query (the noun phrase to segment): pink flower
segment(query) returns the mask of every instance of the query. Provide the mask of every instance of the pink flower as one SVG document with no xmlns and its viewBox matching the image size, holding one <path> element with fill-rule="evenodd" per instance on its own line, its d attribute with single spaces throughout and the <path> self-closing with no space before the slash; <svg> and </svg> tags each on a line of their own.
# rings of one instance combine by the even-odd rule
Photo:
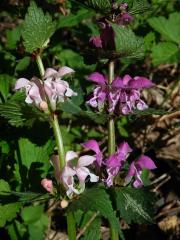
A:
<svg viewBox="0 0 180 240">
<path fill-rule="evenodd" d="M 54 111 L 56 108 L 56 103 L 59 102 L 64 102 L 65 98 L 75 96 L 77 96 L 77 92 L 76 94 L 69 86 L 68 82 L 63 80 L 62 81 L 62 77 L 68 74 L 74 73 L 74 70 L 68 67 L 63 67 L 56 71 L 55 69 L 51 68 L 46 69 L 46 71 L 44 77 L 45 81 L 44 82 L 44 86 L 45 92 L 47 95 L 50 101 L 51 107 Z"/>
<path fill-rule="evenodd" d="M 93 182 L 97 182 L 99 179 L 99 177 L 90 172 L 87 166 L 91 165 L 95 160 L 95 157 L 87 155 L 83 156 L 82 156 L 79 158 L 76 166 L 73 166 L 72 161 L 73 159 L 78 158 L 78 154 L 73 151 L 68 151 L 65 158 L 66 160 L 66 165 L 64 168 L 62 172 L 61 178 L 65 188 L 67 189 L 66 193 L 68 197 L 70 197 L 74 194 L 72 193 L 78 194 L 82 193 L 84 191 L 85 187 L 85 181 L 88 176 L 90 177 L 90 181 Z M 76 175 L 79 181 L 78 184 L 75 184 L 74 176 Z"/>
<path fill-rule="evenodd" d="M 135 177 L 135 182 L 134 180 L 133 185 L 136 189 L 144 185 L 143 184 L 141 177 L 141 174 L 143 169 L 147 169 L 151 170 L 156 168 L 156 166 L 152 160 L 152 159 L 147 156 L 143 155 L 142 156 L 137 159 L 137 160 L 132 162 L 129 168 L 129 170 L 126 179 L 126 183 L 129 183 L 131 181 L 132 177 Z"/>
<path fill-rule="evenodd" d="M 89 42 L 93 44 L 94 46 L 98 48 L 102 48 L 102 41 L 100 37 L 101 36 L 94 36 L 90 38 Z"/>
<path fill-rule="evenodd" d="M 46 190 L 52 194 L 53 192 L 53 185 L 52 180 L 46 179 L 47 178 L 43 179 L 42 178 L 41 184 Z"/>
<path fill-rule="evenodd" d="M 35 79 L 37 80 L 35 82 L 33 78 L 30 82 L 28 79 L 24 78 L 19 78 L 21 79 L 18 79 L 15 85 L 15 90 L 17 90 L 25 88 L 26 93 L 26 97 L 25 102 L 29 104 L 35 103 L 34 104 L 39 107 L 40 103 L 43 101 L 42 96 L 41 90 L 40 90 L 39 86 L 43 87 L 39 79 Z"/>
</svg>

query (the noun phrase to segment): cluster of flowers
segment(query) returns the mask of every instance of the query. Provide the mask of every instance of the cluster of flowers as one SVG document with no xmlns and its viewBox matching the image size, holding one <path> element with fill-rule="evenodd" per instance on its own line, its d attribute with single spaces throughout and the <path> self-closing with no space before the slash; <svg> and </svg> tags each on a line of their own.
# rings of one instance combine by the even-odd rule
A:
<svg viewBox="0 0 180 240">
<path fill-rule="evenodd" d="M 82 193 L 84 191 L 86 178 L 89 176 L 90 178 L 90 182 L 97 182 L 100 177 L 92 173 L 91 173 L 87 166 L 94 164 L 97 170 L 101 168 L 101 174 L 105 169 L 107 178 L 100 179 L 109 187 L 113 185 L 113 180 L 122 169 L 124 164 L 132 150 L 126 141 L 119 145 L 117 152 L 108 157 L 107 159 L 103 157 L 103 154 L 96 140 L 89 140 L 81 145 L 87 149 L 94 151 L 95 156 L 85 155 L 78 158 L 78 154 L 72 151 L 68 151 L 65 158 L 66 164 L 62 172 L 55 173 L 57 181 L 62 183 L 65 187 L 67 196 L 71 198 L 73 193 L 78 194 Z M 143 155 L 131 163 L 125 180 L 126 184 L 130 183 L 133 177 L 134 177 L 133 187 L 138 188 L 143 186 L 143 182 L 141 178 L 141 174 L 143 169 L 147 169 L 151 170 L 156 168 L 154 162 L 147 156 Z M 44 188 L 49 192 L 53 193 L 53 187 L 52 180 L 47 179 L 43 179 L 41 183 Z M 73 159 L 78 159 L 76 165 L 73 164 Z M 56 172 L 57 170 L 57 162 L 53 164 L 56 166 Z"/>
<path fill-rule="evenodd" d="M 89 41 L 94 47 L 99 48 L 107 49 L 110 48 L 110 49 L 114 48 L 114 34 L 113 29 L 109 21 L 105 18 L 101 18 L 98 22 L 98 24 L 100 28 L 100 35 L 91 37 Z M 127 12 L 128 6 L 128 4 L 127 3 L 124 3 L 120 4 L 113 4 L 112 9 L 113 14 L 114 18 L 113 22 L 121 26 L 127 25 L 133 21 L 133 17 Z"/>
<path fill-rule="evenodd" d="M 96 83 L 96 87 L 94 88 L 93 95 L 87 103 L 91 106 L 98 109 L 100 112 L 104 107 L 105 103 L 107 103 L 109 112 L 112 113 L 116 111 L 124 115 L 131 113 L 136 109 L 141 110 L 148 108 L 146 104 L 140 97 L 140 90 L 154 86 L 154 84 L 148 79 L 144 77 L 137 76 L 133 78 L 127 74 L 123 78 L 117 77 L 113 80 L 112 84 L 108 84 L 107 77 L 97 72 L 95 72 L 88 76 L 88 80 L 92 81 Z"/>
<path fill-rule="evenodd" d="M 49 102 L 52 110 L 56 110 L 56 104 L 59 102 L 64 102 L 65 98 L 75 96 L 77 95 L 69 86 L 68 82 L 63 80 L 62 81 L 62 77 L 68 74 L 74 73 L 74 70 L 66 66 L 61 68 L 57 71 L 55 69 L 51 68 L 46 69 L 43 79 L 44 80 L 43 82 L 39 79 L 35 77 L 32 78 L 31 81 L 25 78 L 21 78 L 17 80 L 15 87 L 15 90 L 18 90 L 24 88 L 26 92 L 26 97 L 25 102 L 29 104 L 34 104 L 39 108 L 43 110 L 47 110 L 48 106 L 47 101 L 47 97 Z"/>
</svg>

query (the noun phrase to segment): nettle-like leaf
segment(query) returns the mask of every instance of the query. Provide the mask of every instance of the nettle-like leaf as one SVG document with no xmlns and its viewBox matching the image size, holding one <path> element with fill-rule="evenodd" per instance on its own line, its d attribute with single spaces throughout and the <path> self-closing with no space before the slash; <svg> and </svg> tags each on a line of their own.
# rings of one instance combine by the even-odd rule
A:
<svg viewBox="0 0 180 240">
<path fill-rule="evenodd" d="M 128 224 L 132 222 L 139 223 L 151 223 L 153 222 L 152 218 L 154 209 L 153 210 L 154 200 L 154 195 L 145 189 L 143 188 L 137 189 L 129 187 L 122 187 L 124 188 L 119 188 L 115 189 L 116 195 L 116 200 L 117 208 L 120 212 L 120 215 Z"/>
<path fill-rule="evenodd" d="M 133 115 L 147 116 L 148 115 L 163 115 L 169 113 L 165 110 L 161 109 L 148 108 L 144 110 L 134 110 L 132 114 Z"/>
<path fill-rule="evenodd" d="M 149 19 L 148 22 L 153 29 L 161 34 L 166 40 L 175 42 L 176 44 L 180 44 L 180 14 L 179 12 L 175 12 L 171 14 L 167 20 L 166 18 L 161 16 L 159 17 L 154 17 Z"/>
<path fill-rule="evenodd" d="M 46 144 L 42 146 L 38 146 L 30 141 L 30 140 L 26 138 L 22 138 L 18 141 L 21 160 L 22 165 L 26 166 L 28 170 L 29 169 L 30 169 L 32 163 L 42 163 L 42 166 L 46 172 L 49 167 L 49 156 L 53 151 L 54 147 L 54 143 L 52 140 L 48 140 Z"/>
<path fill-rule="evenodd" d="M 26 51 L 32 53 L 34 50 L 39 49 L 46 47 L 49 39 L 51 37 L 55 30 L 56 23 L 52 21 L 51 15 L 47 14 L 45 15 L 42 10 L 42 9 L 37 7 L 36 3 L 32 0 L 28 9 L 28 12 L 25 17 L 25 20 L 23 28 L 22 35 L 24 41 L 24 45 L 26 49 Z"/>
<path fill-rule="evenodd" d="M 27 226 L 28 226 L 29 238 L 31 240 L 35 239 L 42 240 L 44 239 L 45 235 L 45 231 L 47 228 L 49 223 L 49 219 L 47 215 L 44 212 L 44 206 L 42 205 L 37 205 L 35 206 L 29 206 L 24 208 L 21 213 L 22 218 Z"/>
<path fill-rule="evenodd" d="M 121 57 L 131 59 L 136 58 L 134 59 L 142 58 L 144 55 L 144 42 L 142 38 L 136 36 L 132 30 L 128 28 L 120 27 L 119 25 L 113 24 L 112 25 L 113 29 L 115 33 L 115 39 L 116 51 Z"/>
<path fill-rule="evenodd" d="M 87 1 L 82 0 L 78 0 L 78 2 L 82 3 L 82 4 L 95 10 L 99 12 L 101 12 L 105 14 L 110 13 L 111 11 L 111 1 L 109 0 L 85 0 Z"/>
<path fill-rule="evenodd" d="M 70 211 L 74 212 L 78 210 L 79 209 L 83 211 L 84 212 L 91 211 L 95 212 L 99 212 L 100 215 L 109 220 L 109 221 L 114 227 L 119 232 L 121 239 L 125 239 L 124 238 L 123 234 L 120 228 L 120 224 L 118 219 L 112 207 L 111 202 L 109 198 L 109 196 L 103 188 L 94 188 L 86 190 L 82 195 L 81 194 L 78 200 L 73 201 L 71 205 L 69 206 L 68 211 Z"/>
<path fill-rule="evenodd" d="M 130 14 L 137 14 L 142 13 L 146 11 L 150 10 L 150 4 L 146 1 L 148 0 L 133 0 L 132 2 L 132 6 L 129 11 Z"/>
<path fill-rule="evenodd" d="M 178 62 L 178 52 L 180 52 L 180 51 L 177 45 L 171 42 L 163 42 L 158 44 L 154 46 L 153 45 L 152 52 L 152 62 L 154 66 L 156 66 L 160 64 L 167 63 L 173 63 Z"/>
<path fill-rule="evenodd" d="M 47 120 L 47 116 L 45 114 L 35 107 L 34 106 L 25 104 L 24 101 L 23 96 L 19 94 L 16 94 L 18 95 L 12 97 L 10 101 L 9 101 L 4 104 L 0 104 L 0 116 L 1 116 L 8 120 L 8 123 L 12 125 L 12 126 L 19 127 L 25 126 L 30 127 L 34 124 L 34 122 L 38 120 L 41 121 L 45 121 Z M 16 100 L 16 96 L 20 98 Z M 21 99 L 23 101 L 18 101 Z"/>
<path fill-rule="evenodd" d="M 19 210 L 21 206 L 21 203 L 14 202 L 16 203 L 9 203 L 4 205 L 4 204 L 0 204 L 0 227 L 2 227 L 7 223 L 5 222 L 10 221 L 17 216 L 16 215 L 16 214 Z M 9 190 L 10 192 L 10 187 L 8 183 L 5 180 L 1 179 L 0 182 L 0 195 L 3 196 L 8 195 Z M 1 199 L 0 202 L 1 203 Z"/>
<path fill-rule="evenodd" d="M 85 233 L 84 237 L 80 238 L 83 240 L 92 240 L 92 239 L 96 240 L 100 240 L 100 235 L 101 219 L 98 217 L 96 217 L 90 225 L 85 232 Z"/>
<path fill-rule="evenodd" d="M 9 93 L 10 82 L 12 81 L 12 77 L 6 74 L 0 74 L 0 96 L 1 94 L 4 100 L 5 101 L 6 101 Z M 1 95 L 0 97 L 1 99 Z"/>
</svg>

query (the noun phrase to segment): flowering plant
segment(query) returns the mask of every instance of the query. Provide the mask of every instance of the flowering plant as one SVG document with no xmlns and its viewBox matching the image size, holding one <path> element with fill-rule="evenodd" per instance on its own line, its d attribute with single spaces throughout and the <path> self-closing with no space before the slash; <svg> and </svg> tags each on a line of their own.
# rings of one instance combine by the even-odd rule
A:
<svg viewBox="0 0 180 240">
<path fill-rule="evenodd" d="M 148 176 L 151 170 L 155 170 L 158 164 L 155 158 L 144 145 L 141 150 L 132 140 L 130 135 L 124 134 L 117 129 L 122 127 L 123 120 L 130 122 L 134 118 L 151 113 L 152 109 L 148 105 L 148 100 L 146 96 L 150 88 L 155 88 L 154 80 L 148 74 L 136 73 L 125 67 L 123 71 L 120 66 L 128 66 L 143 56 L 143 40 L 135 35 L 131 27 L 136 20 L 136 13 L 147 10 L 148 3 L 141 4 L 137 1 L 109 1 L 94 0 L 84 1 L 75 1 L 84 6 L 97 11 L 102 16 L 96 15 L 93 11 L 94 20 L 93 27 L 86 23 L 86 28 L 92 29 L 84 44 L 80 38 L 81 32 L 76 38 L 73 31 L 70 36 L 66 28 L 72 24 L 66 21 L 67 14 L 64 1 L 60 6 L 60 11 L 65 11 L 58 24 L 54 23 L 49 14 L 45 14 L 32 0 L 26 14 L 19 41 L 23 44 L 32 68 L 30 72 L 17 71 L 11 99 L 0 108 L 1 114 L 12 125 L 18 127 L 27 127 L 29 139 L 21 135 L 18 139 L 18 149 L 14 153 L 13 175 L 19 180 L 12 180 L 12 191 L 8 183 L 2 181 L 2 192 L 0 183 L 0 192 L 6 196 L 12 195 L 18 200 L 13 214 L 19 213 L 23 203 L 26 210 L 22 210 L 21 217 L 28 228 L 29 234 L 32 240 L 31 230 L 36 228 L 36 223 L 41 229 L 41 240 L 47 226 L 52 226 L 57 212 L 67 223 L 67 233 L 70 240 L 79 239 L 83 236 L 93 240 L 93 233 L 96 239 L 100 239 L 101 219 L 107 219 L 106 225 L 109 229 L 111 240 L 125 239 L 120 223 L 120 219 L 129 223 L 134 222 L 141 223 L 145 222 L 152 223 L 153 216 L 148 208 L 152 209 L 153 201 Z M 50 39 L 56 29 L 60 36 L 62 45 L 57 45 L 57 49 L 52 48 Z M 43 214 L 32 226 L 29 214 L 33 210 L 32 206 Z M 78 47 L 82 52 L 82 57 L 72 50 L 66 49 L 66 39 L 72 45 L 78 41 Z M 61 37 L 60 28 L 65 28 Z M 93 59 L 86 65 L 89 56 Z M 147 202 L 145 198 L 146 194 L 150 196 Z M 91 223 L 94 229 L 87 229 Z M 47 208 L 48 217 L 43 211 Z M 34 181 L 37 189 L 30 183 Z M 42 145 L 35 144 L 39 141 L 42 141 Z M 19 185 L 13 189 L 17 181 Z M 20 233 L 25 236 L 24 230 Z M 72 14 L 69 18 L 76 17 Z M 9 233 L 13 231 L 11 226 Z M 45 51 L 49 53 L 48 58 Z M 84 13 L 88 14 L 89 9 Z M 53 53 L 57 51 L 57 56 Z M 139 127 L 141 122 L 139 117 Z"/>
</svg>

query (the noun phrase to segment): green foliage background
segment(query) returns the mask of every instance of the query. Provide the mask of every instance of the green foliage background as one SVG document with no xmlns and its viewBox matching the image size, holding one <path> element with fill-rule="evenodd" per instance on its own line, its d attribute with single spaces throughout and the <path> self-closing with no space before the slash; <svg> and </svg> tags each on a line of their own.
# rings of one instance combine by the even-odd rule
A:
<svg viewBox="0 0 180 240">
<path fill-rule="evenodd" d="M 97 35 L 99 31 L 95 21 L 104 13 L 108 13 L 110 1 L 103 1 L 89 0 L 84 6 L 84 1 L 67 0 L 63 6 L 57 1 L 47 0 L 38 2 L 29 9 L 29 13 L 25 16 L 29 4 L 29 0 L 21 3 L 1 1 L 0 5 L 2 9 L 0 16 L 6 26 L 2 30 L 0 46 L 1 65 L 0 74 L 0 194 L 0 233 L 13 240 L 28 239 L 44 239 L 45 231 L 49 224 L 49 219 L 45 213 L 49 197 L 43 190 L 40 184 L 42 178 L 52 174 L 53 170 L 49 162 L 49 156 L 53 153 L 55 145 L 47 119 L 39 110 L 25 104 L 23 93 L 14 93 L 14 86 L 16 79 L 22 76 L 30 78 L 34 75 L 39 76 L 33 52 L 37 48 L 45 48 L 43 59 L 46 67 L 67 65 L 76 71 L 75 78 L 70 79 L 70 85 L 78 92 L 78 96 L 59 107 L 63 110 L 61 127 L 66 150 L 74 149 L 76 151 L 80 150 L 80 143 L 92 138 L 99 140 L 105 139 L 107 115 L 95 113 L 85 104 L 86 97 L 92 89 L 92 85 L 84 77 L 96 69 L 106 73 L 106 54 L 98 62 L 95 55 L 88 56 L 86 51 L 89 44 L 89 38 L 93 35 Z M 117 37 L 115 41 L 117 52 L 121 52 L 122 57 L 118 64 L 117 73 L 121 75 L 133 71 L 133 75 L 144 75 L 149 76 L 152 70 L 163 64 L 178 64 L 180 60 L 180 10 L 179 1 L 150 0 L 148 5 L 142 7 L 149 10 L 141 15 L 140 11 L 136 16 L 133 29 L 137 36 L 129 29 L 118 29 L 115 25 L 113 28 Z M 112 202 L 108 191 L 103 188 L 91 188 L 83 193 L 78 201 L 71 204 L 68 211 L 72 211 L 76 217 L 78 227 L 82 228 L 94 212 L 98 212 L 98 216 L 88 231 L 81 239 L 100 239 L 99 226 L 107 219 L 116 226 L 122 239 L 125 239 L 118 223 L 118 217 L 123 218 L 128 224 L 148 222 L 152 223 L 153 210 L 149 211 L 152 207 L 153 199 L 145 189 L 139 190 L 128 188 L 118 188 L 114 190 L 112 195 L 116 196 L 117 202 Z M 136 115 L 117 119 L 117 140 L 132 139 L 130 128 L 138 118 L 140 113 Z M 164 114 L 167 110 L 162 108 L 155 110 L 153 106 L 141 115 Z M 140 1 L 127 1 L 131 6 L 132 13 L 138 12 Z M 124 53 L 130 44 L 132 48 L 127 57 Z M 144 52 L 141 46 L 144 37 Z M 147 193 L 149 201 L 144 203 Z M 87 210 L 87 215 L 81 212 Z M 44 10 L 37 10 L 37 6 Z M 67 15 L 62 15 L 64 10 Z M 128 37 L 130 42 L 125 42 Z M 141 60 L 143 55 L 146 59 Z M 144 68 L 140 67 L 146 63 Z M 136 63 L 136 59 L 141 59 Z M 114 208 L 118 210 L 116 214 Z M 25 22 L 21 21 L 25 18 Z"/>
</svg>

